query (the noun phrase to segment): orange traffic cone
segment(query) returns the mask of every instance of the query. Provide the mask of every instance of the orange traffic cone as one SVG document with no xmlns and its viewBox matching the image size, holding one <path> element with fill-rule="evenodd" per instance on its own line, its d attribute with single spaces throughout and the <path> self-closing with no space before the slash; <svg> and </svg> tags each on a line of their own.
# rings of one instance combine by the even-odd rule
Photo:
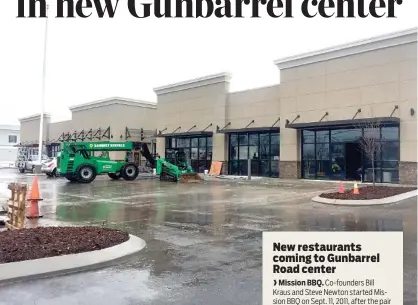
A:
<svg viewBox="0 0 418 305">
<path fill-rule="evenodd" d="M 344 188 L 342 183 L 340 180 L 339 189 L 338 193 L 343 194 L 344 192 Z"/>
<path fill-rule="evenodd" d="M 34 176 L 33 183 L 31 189 L 31 193 L 28 199 L 28 201 L 30 201 L 29 213 L 26 218 L 39 218 L 43 216 L 40 214 L 38 202 L 44 200 L 40 198 L 38 182 L 37 176 Z"/>
<path fill-rule="evenodd" d="M 358 195 L 359 194 L 359 190 L 356 182 L 354 185 L 354 187 L 353 194 Z"/>
</svg>

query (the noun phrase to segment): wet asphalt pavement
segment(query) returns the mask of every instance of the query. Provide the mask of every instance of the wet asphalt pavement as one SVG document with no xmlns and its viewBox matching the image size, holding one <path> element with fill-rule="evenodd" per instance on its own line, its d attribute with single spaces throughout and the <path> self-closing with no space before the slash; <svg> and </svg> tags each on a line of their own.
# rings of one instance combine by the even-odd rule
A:
<svg viewBox="0 0 418 305">
<path fill-rule="evenodd" d="M 44 199 L 40 208 L 45 217 L 39 221 L 43 225 L 57 225 L 85 224 L 102 225 L 123 229 L 144 239 L 148 246 L 135 256 L 104 269 L 58 277 L 11 284 L 0 287 L 0 304 L 71 305 L 85 304 L 146 305 L 178 304 L 185 305 L 225 305 L 234 304 L 255 305 L 262 304 L 261 299 L 261 241 L 262 231 L 363 231 L 375 231 L 404 230 L 404 304 L 416 304 L 417 236 L 417 207 L 416 198 L 398 204 L 382 207 L 337 207 L 311 203 L 310 199 L 325 190 L 337 188 L 337 184 L 297 181 L 276 186 L 267 186 L 255 182 L 251 185 L 225 181 L 199 184 L 179 184 L 151 179 L 141 179 L 133 182 L 111 181 L 104 176 L 88 185 L 71 184 L 61 179 L 47 179 L 43 177 L 39 179 L 41 195 Z M 33 177 L 15 174 L 12 170 L 0 170 L 0 201 L 7 193 L 7 183 L 13 181 L 32 181 Z"/>
</svg>

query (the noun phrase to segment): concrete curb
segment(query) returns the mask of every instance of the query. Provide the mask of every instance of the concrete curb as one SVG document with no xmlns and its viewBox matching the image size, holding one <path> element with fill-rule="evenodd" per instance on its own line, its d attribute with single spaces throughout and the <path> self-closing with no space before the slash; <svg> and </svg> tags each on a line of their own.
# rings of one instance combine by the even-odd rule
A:
<svg viewBox="0 0 418 305">
<path fill-rule="evenodd" d="M 330 199 L 317 196 L 311 199 L 314 202 L 332 205 L 353 206 L 365 206 L 382 205 L 395 203 L 404 200 L 414 197 L 418 195 L 418 190 L 414 190 L 409 192 L 385 198 L 380 199 L 364 200 L 348 200 Z"/>
<path fill-rule="evenodd" d="M 82 271 L 86 271 L 90 269 L 95 269 L 125 257 L 138 253 L 146 246 L 146 242 L 142 239 L 133 235 L 129 235 L 129 240 L 121 244 L 108 248 L 100 250 L 75 254 L 52 257 L 4 264 L 0 264 L 0 284 L 32 279 L 78 272 Z"/>
</svg>

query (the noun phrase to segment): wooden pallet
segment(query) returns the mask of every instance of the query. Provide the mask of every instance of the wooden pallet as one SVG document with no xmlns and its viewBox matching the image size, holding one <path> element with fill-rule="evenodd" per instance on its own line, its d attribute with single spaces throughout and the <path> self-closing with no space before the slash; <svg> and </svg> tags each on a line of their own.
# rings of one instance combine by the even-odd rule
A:
<svg viewBox="0 0 418 305">
<path fill-rule="evenodd" d="M 7 216 L 9 220 L 6 223 L 6 227 L 11 230 L 21 229 L 25 227 L 26 215 L 26 201 L 28 186 L 25 184 L 13 183 L 8 184 L 8 189 L 11 190 L 11 197 L 8 201 L 8 211 Z"/>
</svg>

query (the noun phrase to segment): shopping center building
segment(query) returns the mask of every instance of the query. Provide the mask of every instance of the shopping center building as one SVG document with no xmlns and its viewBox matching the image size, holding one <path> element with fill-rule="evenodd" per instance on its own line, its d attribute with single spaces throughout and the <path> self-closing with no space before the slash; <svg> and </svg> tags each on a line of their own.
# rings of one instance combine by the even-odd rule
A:
<svg viewBox="0 0 418 305">
<path fill-rule="evenodd" d="M 202 172 L 210 167 L 212 161 L 223 161 L 222 173 L 233 175 L 248 175 L 248 159 L 250 159 L 252 176 L 291 178 L 373 181 L 373 163 L 377 182 L 417 183 L 417 29 L 403 31 L 313 52 L 276 60 L 275 64 L 280 72 L 280 84 L 273 86 L 237 92 L 229 92 L 231 77 L 227 72 L 156 88 L 157 103 L 138 101 L 117 98 L 71 107 L 72 119 L 66 122 L 50 123 L 50 117 L 46 115 L 44 142 L 50 154 L 55 153 L 62 139 L 115 141 L 138 140 L 148 141 L 160 156 L 169 156 L 173 150 L 180 148 L 186 151 L 191 164 L 196 171 Z M 21 119 L 21 145 L 37 145 L 40 115 Z M 100 136 L 91 136 L 98 131 Z M 369 143 L 368 148 L 364 148 L 364 143 Z"/>
</svg>

